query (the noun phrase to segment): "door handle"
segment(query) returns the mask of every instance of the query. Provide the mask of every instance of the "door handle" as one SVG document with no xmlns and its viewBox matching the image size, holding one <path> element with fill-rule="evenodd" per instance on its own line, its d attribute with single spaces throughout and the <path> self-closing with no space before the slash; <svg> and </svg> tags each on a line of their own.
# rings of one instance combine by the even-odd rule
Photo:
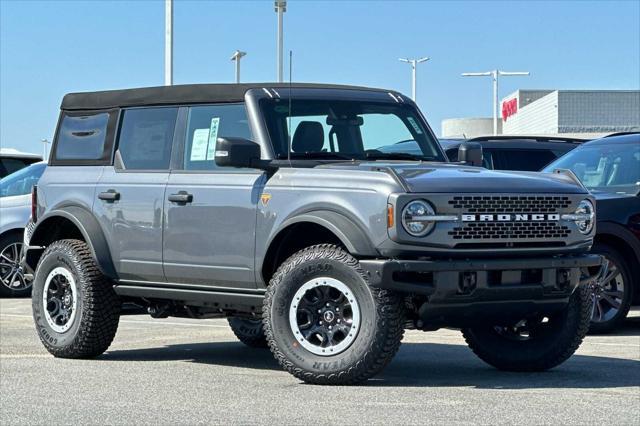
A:
<svg viewBox="0 0 640 426">
<path fill-rule="evenodd" d="M 102 200 L 109 202 L 113 202 L 116 201 L 120 199 L 120 193 L 112 189 L 109 190 L 104 192 L 99 193 L 98 197 L 101 201 Z"/>
<path fill-rule="evenodd" d="M 170 194 L 167 199 L 171 202 L 179 204 L 184 204 L 191 203 L 193 200 L 193 195 L 188 193 L 185 191 L 181 191 L 175 194 Z"/>
</svg>

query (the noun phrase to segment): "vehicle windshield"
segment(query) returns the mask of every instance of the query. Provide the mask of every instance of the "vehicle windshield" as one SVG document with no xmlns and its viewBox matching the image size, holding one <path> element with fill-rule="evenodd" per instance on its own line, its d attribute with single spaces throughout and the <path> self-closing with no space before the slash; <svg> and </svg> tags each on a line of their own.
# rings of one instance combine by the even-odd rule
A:
<svg viewBox="0 0 640 426">
<path fill-rule="evenodd" d="M 0 180 L 0 197 L 5 197 L 30 194 L 32 186 L 37 184 L 46 167 L 46 163 L 38 163 L 19 170 L 1 179 Z"/>
<path fill-rule="evenodd" d="M 542 171 L 551 172 L 556 169 L 569 169 L 580 179 L 584 186 L 591 190 L 598 190 L 617 193 L 636 194 L 640 191 L 640 143 L 615 143 L 609 144 L 587 144 L 577 148 L 545 167 Z"/>
<path fill-rule="evenodd" d="M 272 142 L 276 158 L 285 159 L 288 155 L 288 138 L 291 133 L 291 159 L 363 160 L 446 161 L 435 139 L 421 121 L 414 108 L 407 105 L 356 101 L 320 100 L 292 100 L 291 105 L 291 116 L 289 129 L 289 99 L 271 99 L 261 101 L 261 106 Z M 407 141 L 415 142 L 415 149 L 406 150 Z"/>
</svg>

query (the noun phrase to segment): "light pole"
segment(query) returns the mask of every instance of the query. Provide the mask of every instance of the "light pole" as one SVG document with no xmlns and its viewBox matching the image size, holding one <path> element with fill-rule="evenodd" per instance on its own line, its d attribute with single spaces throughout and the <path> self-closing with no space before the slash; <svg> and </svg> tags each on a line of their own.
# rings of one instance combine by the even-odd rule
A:
<svg viewBox="0 0 640 426">
<path fill-rule="evenodd" d="M 234 61 L 236 62 L 235 67 L 235 79 L 236 83 L 240 83 L 240 61 L 242 57 L 246 56 L 246 52 L 240 51 L 241 50 L 236 50 L 232 56 L 230 61 Z"/>
<path fill-rule="evenodd" d="M 417 74 L 416 72 L 417 68 L 417 64 L 427 61 L 431 58 L 427 57 L 422 57 L 424 58 L 415 59 L 403 58 L 399 58 L 400 61 L 405 62 L 410 64 L 412 69 L 412 98 L 415 103 L 416 101 L 416 88 L 417 82 L 416 84 L 417 77 L 416 79 Z"/>
<path fill-rule="evenodd" d="M 165 85 L 169 86 L 173 84 L 173 0 L 165 0 L 165 70 L 164 68 Z"/>
<path fill-rule="evenodd" d="M 43 144 L 43 161 L 45 161 L 47 160 L 47 156 L 48 150 L 47 145 L 51 143 L 48 139 L 42 139 L 41 141 Z"/>
<path fill-rule="evenodd" d="M 493 135 L 497 135 L 498 133 L 498 80 L 500 76 L 527 76 L 531 74 L 528 72 L 508 72 L 497 70 L 485 72 L 476 72 L 462 73 L 462 76 L 469 77 L 473 77 L 488 76 L 492 77 L 493 83 Z"/>
<path fill-rule="evenodd" d="M 283 82 L 283 13 L 286 12 L 286 0 L 275 0 L 274 4 L 277 15 L 277 80 L 279 82 Z"/>
</svg>

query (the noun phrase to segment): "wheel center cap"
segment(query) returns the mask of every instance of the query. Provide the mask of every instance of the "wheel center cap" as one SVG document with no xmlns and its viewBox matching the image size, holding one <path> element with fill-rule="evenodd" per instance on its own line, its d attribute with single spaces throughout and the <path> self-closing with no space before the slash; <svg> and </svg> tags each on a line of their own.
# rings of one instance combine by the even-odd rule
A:
<svg viewBox="0 0 640 426">
<path fill-rule="evenodd" d="M 328 323 L 329 323 L 333 322 L 335 318 L 335 313 L 332 311 L 328 310 L 324 312 L 323 317 L 324 321 Z"/>
</svg>

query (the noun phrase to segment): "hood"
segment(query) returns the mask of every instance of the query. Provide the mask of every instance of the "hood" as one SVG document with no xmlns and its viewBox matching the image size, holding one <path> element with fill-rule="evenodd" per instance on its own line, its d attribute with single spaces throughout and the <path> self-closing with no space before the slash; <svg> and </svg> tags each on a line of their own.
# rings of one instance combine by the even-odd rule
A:
<svg viewBox="0 0 640 426">
<path fill-rule="evenodd" d="M 442 163 L 422 163 L 362 162 L 360 163 L 338 163 L 322 166 L 332 168 L 345 167 L 384 171 L 394 174 L 402 183 L 408 192 L 415 193 L 559 193 L 587 193 L 588 191 L 580 184 L 567 175 L 550 173 L 507 171 L 498 171 L 481 168 Z"/>
</svg>

